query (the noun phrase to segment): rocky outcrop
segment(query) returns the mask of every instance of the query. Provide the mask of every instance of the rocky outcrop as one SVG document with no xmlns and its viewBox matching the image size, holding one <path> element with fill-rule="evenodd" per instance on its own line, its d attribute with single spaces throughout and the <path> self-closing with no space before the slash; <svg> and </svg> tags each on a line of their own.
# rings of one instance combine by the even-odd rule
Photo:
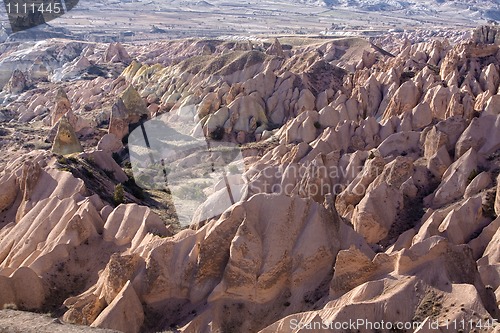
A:
<svg viewBox="0 0 500 333">
<path fill-rule="evenodd" d="M 22 308 L 46 311 L 66 307 L 63 321 L 129 332 L 160 331 L 175 327 L 182 331 L 288 332 L 293 319 L 305 324 L 361 318 L 375 322 L 452 320 L 459 321 L 498 318 L 500 291 L 498 153 L 500 148 L 498 103 L 499 67 L 496 28 L 482 28 L 470 39 L 430 41 L 418 31 L 401 33 L 407 40 L 386 36 L 372 40 L 382 52 L 374 53 L 370 43 L 356 38 L 302 40 L 282 46 L 277 41 L 268 49 L 258 41 L 184 40 L 126 46 L 134 60 L 122 71 L 129 59 L 119 44 L 53 42 L 56 61 L 54 75 L 67 74 L 62 82 L 43 82 L 36 74 L 36 87 L 17 94 L 2 92 L 0 143 L 0 227 L 0 303 L 12 303 Z M 34 149 L 54 124 L 54 153 L 65 154 L 82 151 L 75 130 L 87 152 L 64 157 Z M 150 150 L 138 147 L 128 128 L 147 132 Z M 16 46 L 6 45 L 0 61 L 18 50 Z M 34 285 L 30 294 L 21 286 Z M 39 63 L 51 64 L 39 54 Z M 161 186 L 137 187 L 154 183 Z"/>
<path fill-rule="evenodd" d="M 51 121 L 52 126 L 55 126 L 64 115 L 71 111 L 71 102 L 70 102 L 66 93 L 63 89 L 59 89 L 57 92 L 55 104 L 55 108 L 52 114 Z"/>
<path fill-rule="evenodd" d="M 128 127 L 130 124 L 137 123 L 140 119 L 148 114 L 148 111 L 145 103 L 137 91 L 133 86 L 129 85 L 123 92 L 121 96 L 112 107 L 108 133 L 113 135 L 120 140 L 130 132 Z"/>
<path fill-rule="evenodd" d="M 124 47 L 119 43 L 111 43 L 107 49 L 104 55 L 104 61 L 107 62 L 117 63 L 118 62 L 124 63 L 126 65 L 130 64 L 131 60 L 130 56 Z"/>
<path fill-rule="evenodd" d="M 267 54 L 276 56 L 283 57 L 285 56 L 281 45 L 277 38 L 276 38 L 266 51 Z"/>
<path fill-rule="evenodd" d="M 282 332 L 283 328 L 300 323 L 300 327 L 294 329 L 298 332 L 306 332 L 309 328 L 316 327 L 321 323 L 349 322 L 353 318 L 365 318 L 367 322 L 399 322 L 423 321 L 431 316 L 437 318 L 443 315 L 449 320 L 475 318 L 475 314 L 489 318 L 491 309 L 477 304 L 474 300 L 483 297 L 487 298 L 487 292 L 481 281 L 470 252 L 461 247 L 453 246 L 441 238 L 436 237 L 402 252 L 400 256 L 380 254 L 371 260 L 353 251 L 352 256 L 348 257 L 349 253 L 345 253 L 344 265 L 334 277 L 333 291 L 337 293 L 352 289 L 337 299 L 334 293 L 332 299 L 326 304 L 324 309 L 290 315 L 266 328 L 260 332 Z M 352 281 L 354 275 L 355 281 L 360 282 L 365 278 L 374 279 L 353 289 L 344 283 Z M 411 270 L 412 276 L 401 281 L 393 276 L 402 276 Z M 460 307 L 473 307 L 475 312 L 460 311 Z M 446 329 L 446 320 L 437 324 L 438 329 Z M 447 285 L 451 288 L 446 292 L 442 292 L 442 287 Z M 360 330 L 367 330 L 364 325 L 359 325 Z M 460 257 L 460 264 L 452 259 Z M 335 331 L 335 327 L 324 331 Z M 347 266 L 356 265 L 357 269 Z M 443 270 L 449 273 L 442 275 Z M 392 292 L 387 292 L 387 287 Z"/>
<path fill-rule="evenodd" d="M 18 94 L 24 91 L 27 87 L 28 83 L 25 75 L 21 70 L 15 69 L 17 70 L 14 70 L 9 80 L 5 86 L 4 85 L 3 91 L 4 91 L 11 94 Z"/>
<path fill-rule="evenodd" d="M 500 180 L 498 177 L 497 179 L 497 183 L 496 198 L 494 206 L 495 211 L 498 217 L 499 215 L 500 217 Z"/>
<path fill-rule="evenodd" d="M 83 148 L 76 134 L 67 117 L 63 116 L 60 120 L 57 128 L 57 132 L 52 148 L 52 152 L 62 155 L 66 155 L 83 151 Z"/>
</svg>

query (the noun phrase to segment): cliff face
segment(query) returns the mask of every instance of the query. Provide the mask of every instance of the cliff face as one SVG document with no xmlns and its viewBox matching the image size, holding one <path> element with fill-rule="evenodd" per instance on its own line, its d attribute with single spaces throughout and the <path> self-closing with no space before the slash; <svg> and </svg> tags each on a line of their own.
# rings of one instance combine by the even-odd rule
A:
<svg viewBox="0 0 500 333">
<path fill-rule="evenodd" d="M 457 44 L 438 39 L 415 43 L 387 38 L 372 41 L 376 48 L 363 39 L 343 39 L 295 46 L 275 41 L 260 43 L 186 40 L 145 46 L 93 45 L 60 46 L 60 58 L 68 56 L 63 72 L 74 78 L 71 84 L 54 77 L 38 81 L 37 88 L 21 92 L 8 88 L 2 93 L 15 124 L 0 132 L 4 154 L 0 179 L 0 263 L 0 303 L 30 310 L 64 309 L 63 321 L 130 332 L 176 329 L 188 332 L 298 332 L 322 323 L 346 322 L 361 318 L 368 322 L 434 322 L 446 333 L 446 322 L 492 321 L 500 317 L 500 217 L 500 103 L 500 48 L 495 27 L 482 27 Z M 73 153 L 65 157 L 19 145 L 10 135 L 28 115 L 34 115 L 29 125 L 39 131 L 20 130 L 19 140 L 54 142 L 54 153 Z M 61 128 L 67 128 L 81 145 L 76 151 L 61 151 Z M 174 216 L 188 211 L 192 224 L 179 232 Z M 149 142 L 141 144 L 134 135 L 144 130 Z M 214 169 L 228 171 L 224 180 L 215 179 Z M 189 175 L 185 183 L 175 187 L 174 178 Z M 136 184 L 161 184 L 142 190 Z M 234 204 L 224 201 L 229 188 Z M 376 332 L 364 326 L 357 327 L 362 332 Z M 323 327 L 324 331 L 338 332 L 335 327 Z"/>
</svg>

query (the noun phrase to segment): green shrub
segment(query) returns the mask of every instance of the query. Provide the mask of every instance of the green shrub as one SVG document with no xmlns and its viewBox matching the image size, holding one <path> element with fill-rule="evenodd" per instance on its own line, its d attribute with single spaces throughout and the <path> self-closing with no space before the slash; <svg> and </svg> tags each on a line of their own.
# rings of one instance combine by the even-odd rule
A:
<svg viewBox="0 0 500 333">
<path fill-rule="evenodd" d="M 124 193 L 124 189 L 122 184 L 118 184 L 115 186 L 113 198 L 115 205 L 118 205 L 124 203 L 125 201 Z"/>
<path fill-rule="evenodd" d="M 67 164 L 68 161 L 67 160 L 64 156 L 60 156 L 57 158 L 57 162 L 60 164 Z"/>
</svg>

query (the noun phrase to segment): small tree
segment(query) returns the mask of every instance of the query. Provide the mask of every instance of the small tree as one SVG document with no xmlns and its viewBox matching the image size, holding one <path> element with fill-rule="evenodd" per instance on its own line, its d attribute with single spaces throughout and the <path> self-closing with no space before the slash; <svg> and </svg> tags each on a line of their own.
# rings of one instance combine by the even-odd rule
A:
<svg viewBox="0 0 500 333">
<path fill-rule="evenodd" d="M 124 189 L 122 184 L 117 184 L 114 189 L 114 197 L 113 195 L 114 203 L 117 205 L 124 203 L 125 199 L 124 196 Z"/>
</svg>

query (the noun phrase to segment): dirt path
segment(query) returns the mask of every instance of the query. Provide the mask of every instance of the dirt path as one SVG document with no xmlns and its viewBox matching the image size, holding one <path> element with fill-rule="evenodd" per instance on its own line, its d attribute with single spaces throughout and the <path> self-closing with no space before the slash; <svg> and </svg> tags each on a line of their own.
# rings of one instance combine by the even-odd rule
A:
<svg viewBox="0 0 500 333">
<path fill-rule="evenodd" d="M 45 314 L 42 314 L 11 310 L 0 310 L 0 333 L 78 333 L 118 333 L 119 331 L 104 329 L 99 329 L 82 326 L 72 325 L 63 323 L 57 319 Z"/>
</svg>

